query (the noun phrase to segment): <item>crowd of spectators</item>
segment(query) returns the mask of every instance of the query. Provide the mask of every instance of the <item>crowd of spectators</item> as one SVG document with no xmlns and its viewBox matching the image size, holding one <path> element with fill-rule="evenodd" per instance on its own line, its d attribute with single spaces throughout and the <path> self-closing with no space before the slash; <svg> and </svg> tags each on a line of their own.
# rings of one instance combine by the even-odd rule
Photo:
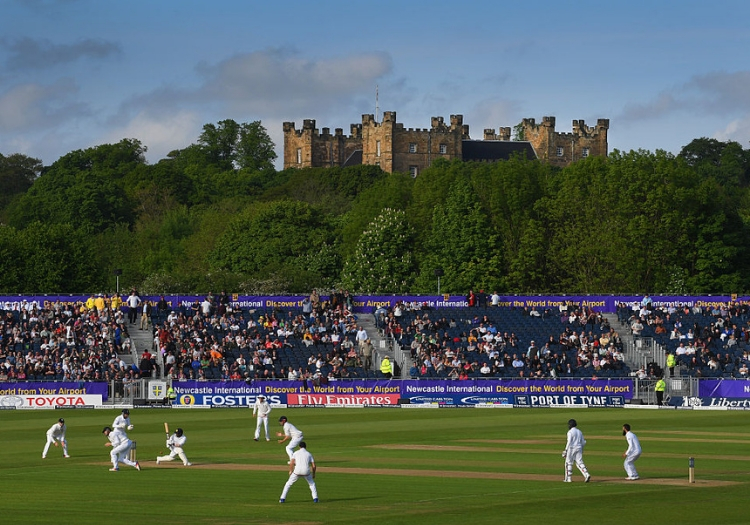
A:
<svg viewBox="0 0 750 525">
<path fill-rule="evenodd" d="M 70 304 L 57 301 L 47 305 L 25 300 L 3 304 L 0 313 L 0 381 L 106 381 L 119 380 L 126 383 L 142 376 L 137 366 L 127 365 L 124 358 L 131 353 L 131 341 L 119 300 L 101 294 L 92 297 L 83 304 Z"/>
<path fill-rule="evenodd" d="M 307 380 L 317 384 L 333 380 L 368 376 L 362 359 L 370 342 L 357 322 L 357 318 L 352 312 L 352 298 L 346 291 L 333 292 L 326 301 L 322 299 L 316 290 L 302 301 L 301 308 L 282 309 L 278 308 L 235 311 L 229 296 L 223 291 L 218 297 L 210 293 L 201 301 L 169 311 L 156 305 L 154 344 L 162 356 L 167 377 L 180 380 L 237 380 L 274 379 Z"/>
<path fill-rule="evenodd" d="M 471 307 L 432 309 L 419 302 L 398 303 L 391 309 L 382 309 L 377 313 L 378 322 L 386 336 L 393 337 L 401 346 L 409 349 L 413 363 L 408 374 L 413 378 L 439 377 L 457 379 L 502 377 L 513 378 L 617 377 L 628 376 L 630 370 L 625 364 L 619 334 L 600 313 L 568 304 L 557 309 L 517 308 L 493 306 L 497 301 L 481 292 L 475 300 L 471 292 L 467 300 Z"/>
<path fill-rule="evenodd" d="M 172 379 L 221 380 L 291 379 L 320 383 L 340 379 L 380 376 L 372 367 L 372 343 L 352 312 L 352 297 L 345 291 L 334 292 L 325 300 L 314 290 L 300 308 L 237 310 L 226 292 L 187 305 L 171 306 L 163 299 L 142 309 L 152 322 L 145 328 L 153 331 L 154 349 L 143 351 L 132 365 L 125 364 L 131 352 L 130 330 L 138 329 L 127 317 L 127 305 L 119 296 L 94 295 L 82 304 L 55 302 L 43 305 L 25 300 L 0 305 L 0 381 L 120 381 L 124 386 L 141 377 L 157 376 L 163 363 L 165 375 Z M 592 377 L 620 377 L 628 375 L 620 336 L 601 313 L 571 304 L 552 309 L 515 308 L 496 305 L 495 298 L 482 291 L 470 298 L 474 307 L 433 309 L 420 302 L 399 302 L 392 308 L 381 308 L 375 313 L 378 327 L 386 337 L 391 337 L 412 355 L 409 377 L 465 379 L 483 377 L 533 378 Z M 647 295 L 639 305 L 618 305 L 618 318 L 636 338 L 651 337 L 676 357 L 677 370 L 698 377 L 748 377 L 750 366 L 750 330 L 748 305 L 711 306 L 673 305 L 654 307 Z M 659 376 L 662 370 L 638 370 L 638 377 Z"/>
<path fill-rule="evenodd" d="M 665 348 L 665 352 L 674 356 L 677 374 L 684 374 L 697 377 L 728 377 L 747 378 L 750 365 L 750 328 L 748 321 L 750 310 L 747 304 L 731 303 L 727 306 L 721 305 L 706 306 L 691 304 L 654 305 L 648 295 L 640 303 L 630 306 L 626 304 L 618 305 L 618 319 L 629 328 L 635 338 L 653 338 L 655 342 Z M 646 375 L 658 375 L 658 371 L 648 370 Z"/>
</svg>

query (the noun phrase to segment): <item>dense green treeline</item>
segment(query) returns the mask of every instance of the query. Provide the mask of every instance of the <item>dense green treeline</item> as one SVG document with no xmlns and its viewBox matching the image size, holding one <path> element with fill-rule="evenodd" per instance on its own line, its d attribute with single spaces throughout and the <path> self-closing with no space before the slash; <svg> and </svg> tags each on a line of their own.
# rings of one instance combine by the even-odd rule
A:
<svg viewBox="0 0 750 525">
<path fill-rule="evenodd" d="M 385 174 L 375 166 L 274 171 L 274 146 L 260 122 L 242 124 L 227 120 L 205 126 L 197 142 L 150 166 L 145 159 L 145 147 L 134 138 L 69 153 L 48 166 L 21 154 L 0 155 L 0 219 L 0 293 L 87 292 L 115 290 L 114 269 L 122 269 L 121 288 L 138 287 L 143 293 L 196 292 L 224 289 L 242 293 L 305 292 L 312 288 L 346 287 L 355 293 L 436 293 L 435 270 L 442 269 L 442 293 L 464 293 L 471 288 L 513 293 L 750 293 L 750 152 L 736 143 L 696 138 L 677 156 L 661 151 L 612 152 L 608 158 L 586 158 L 562 170 L 520 158 L 495 164 L 437 161 L 414 180 L 406 174 Z"/>
</svg>

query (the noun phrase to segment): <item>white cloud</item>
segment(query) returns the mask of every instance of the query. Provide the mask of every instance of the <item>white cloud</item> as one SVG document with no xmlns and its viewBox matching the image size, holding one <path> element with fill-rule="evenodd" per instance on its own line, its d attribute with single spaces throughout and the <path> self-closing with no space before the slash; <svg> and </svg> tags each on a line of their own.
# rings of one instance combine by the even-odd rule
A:
<svg viewBox="0 0 750 525">
<path fill-rule="evenodd" d="M 203 123 L 197 114 L 189 111 L 180 111 L 171 115 L 160 115 L 156 116 L 143 112 L 138 114 L 125 125 L 111 130 L 103 138 L 102 143 L 115 143 L 125 138 L 134 138 L 140 140 L 148 149 L 146 156 L 151 163 L 166 157 L 169 152 L 176 149 L 182 149 L 195 142 L 200 133 Z"/>
<path fill-rule="evenodd" d="M 483 100 L 478 103 L 464 119 L 464 124 L 470 124 L 470 134 L 473 139 L 481 139 L 485 128 L 492 128 L 497 132 L 500 127 L 512 127 L 519 123 L 522 117 L 519 117 L 520 111 L 520 103 L 512 100 Z"/>
<path fill-rule="evenodd" d="M 723 142 L 730 141 L 736 141 L 745 149 L 750 148 L 750 116 L 746 116 L 746 117 L 729 122 L 725 128 L 716 132 L 714 138 Z"/>
<path fill-rule="evenodd" d="M 686 89 L 696 91 L 701 97 L 699 108 L 712 113 L 718 112 L 727 113 L 746 112 L 750 111 L 750 91 L 748 87 L 750 83 L 750 71 L 738 71 L 732 73 L 720 72 L 697 76 L 693 77 L 686 85 Z"/>
<path fill-rule="evenodd" d="M 53 84 L 45 85 L 31 83 L 16 85 L 4 93 L 0 94 L 0 132 L 17 132 L 52 127 L 73 118 L 88 115 L 90 110 L 86 104 L 71 100 L 78 94 L 78 87 L 71 79 L 62 79 Z"/>
<path fill-rule="evenodd" d="M 750 92 L 747 88 L 750 83 L 750 71 L 739 71 L 734 73 L 720 72 L 715 72 L 691 77 L 688 81 L 676 87 L 663 91 L 654 98 L 643 103 L 633 103 L 626 105 L 618 119 L 624 121 L 637 121 L 650 120 L 679 113 L 706 116 L 711 116 L 731 114 L 746 114 L 750 112 Z"/>
<path fill-rule="evenodd" d="M 285 115 L 296 115 L 314 110 L 319 113 L 330 107 L 349 103 L 363 92 L 373 91 L 378 79 L 389 73 L 393 67 L 389 55 L 376 53 L 362 54 L 322 60 L 306 59 L 289 50 L 272 49 L 233 56 L 215 65 L 200 65 L 197 70 L 204 77 L 204 85 L 192 94 L 195 102 L 214 103 L 223 103 L 230 112 L 248 112 L 262 116 Z"/>
</svg>

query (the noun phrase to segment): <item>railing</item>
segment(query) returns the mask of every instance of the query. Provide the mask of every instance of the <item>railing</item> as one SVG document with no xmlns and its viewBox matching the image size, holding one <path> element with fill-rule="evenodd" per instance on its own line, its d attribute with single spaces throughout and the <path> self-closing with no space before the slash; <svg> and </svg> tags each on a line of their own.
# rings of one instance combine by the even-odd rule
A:
<svg viewBox="0 0 750 525">
<path fill-rule="evenodd" d="M 635 337 L 633 341 L 626 341 L 623 343 L 626 354 L 634 362 L 637 367 L 641 367 L 647 370 L 650 363 L 656 363 L 662 370 L 666 370 L 666 354 L 662 346 L 656 343 L 654 339 L 649 337 Z"/>
<path fill-rule="evenodd" d="M 130 381 L 116 380 L 109 382 L 108 399 L 114 403 L 133 404 L 137 400 L 146 398 L 146 380 L 141 379 Z"/>
<path fill-rule="evenodd" d="M 667 403 L 671 396 L 697 397 L 699 390 L 699 383 L 700 379 L 691 377 L 675 377 L 667 380 L 663 403 Z M 633 378 L 634 383 L 633 394 L 633 399 L 637 399 L 646 404 L 656 404 L 656 396 L 654 388 L 658 379 L 641 379 Z"/>
</svg>

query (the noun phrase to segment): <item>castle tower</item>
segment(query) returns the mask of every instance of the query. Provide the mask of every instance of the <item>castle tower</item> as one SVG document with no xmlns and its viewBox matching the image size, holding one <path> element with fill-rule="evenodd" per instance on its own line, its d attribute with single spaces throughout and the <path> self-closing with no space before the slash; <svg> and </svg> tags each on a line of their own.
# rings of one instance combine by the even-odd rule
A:
<svg viewBox="0 0 750 525">
<path fill-rule="evenodd" d="M 337 128 L 332 136 L 329 128 L 323 128 L 320 132 L 315 128 L 316 120 L 309 119 L 303 121 L 303 126 L 301 130 L 296 130 L 293 122 L 283 122 L 284 148 L 284 168 L 330 167 L 343 166 L 353 153 L 361 149 L 361 126 L 352 124 L 350 137 L 344 136 L 342 128 Z"/>
</svg>

